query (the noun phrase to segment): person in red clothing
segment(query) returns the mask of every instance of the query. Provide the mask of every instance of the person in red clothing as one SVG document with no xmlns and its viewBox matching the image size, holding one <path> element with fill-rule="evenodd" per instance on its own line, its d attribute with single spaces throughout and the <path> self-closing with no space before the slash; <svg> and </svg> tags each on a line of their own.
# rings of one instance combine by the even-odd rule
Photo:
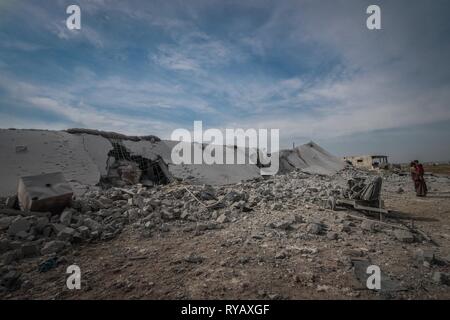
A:
<svg viewBox="0 0 450 320">
<path fill-rule="evenodd" d="M 424 177 L 424 169 L 422 164 L 417 160 L 414 161 L 415 165 L 415 173 L 416 181 L 415 179 L 416 192 L 416 196 L 425 197 L 427 194 L 427 186 Z"/>
</svg>

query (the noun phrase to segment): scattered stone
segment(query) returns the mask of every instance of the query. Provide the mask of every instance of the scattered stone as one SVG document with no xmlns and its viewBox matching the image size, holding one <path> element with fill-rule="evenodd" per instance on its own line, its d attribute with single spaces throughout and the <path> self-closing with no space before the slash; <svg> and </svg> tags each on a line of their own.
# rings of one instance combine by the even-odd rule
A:
<svg viewBox="0 0 450 320">
<path fill-rule="evenodd" d="M 219 223 L 225 223 L 229 221 L 227 216 L 224 214 L 223 214 L 219 216 L 216 221 Z"/>
<path fill-rule="evenodd" d="M 76 234 L 76 233 L 75 229 L 68 227 L 66 227 L 58 233 L 57 238 L 62 241 L 65 241 L 70 242 Z"/>
<path fill-rule="evenodd" d="M 95 231 L 99 231 L 101 228 L 101 224 L 94 220 L 90 218 L 86 218 L 85 220 L 84 218 L 83 224 L 89 228 L 90 230 Z"/>
<path fill-rule="evenodd" d="M 402 241 L 400 242 L 410 243 L 414 242 L 414 236 L 410 231 L 402 229 L 398 229 L 394 231 L 394 234 L 397 240 Z"/>
<path fill-rule="evenodd" d="M 450 284 L 450 275 L 449 273 L 435 272 L 434 271 L 432 278 L 435 283 L 441 285 L 445 285 L 449 286 Z"/>
<path fill-rule="evenodd" d="M 431 264 L 435 259 L 434 251 L 431 249 L 417 249 L 415 253 L 415 257 L 416 261 L 420 264 L 422 264 L 425 262 L 429 263 Z"/>
<path fill-rule="evenodd" d="M 31 244 L 26 244 L 22 245 L 21 250 L 23 257 L 25 257 L 25 258 L 38 256 L 40 252 L 39 251 L 39 246 L 35 244 L 33 244 L 29 243 Z"/>
<path fill-rule="evenodd" d="M 363 220 L 361 224 L 361 229 L 364 230 L 372 232 L 374 232 L 378 230 L 378 223 L 375 221 L 367 220 Z"/>
<path fill-rule="evenodd" d="M 192 253 L 186 257 L 185 258 L 184 260 L 187 262 L 192 263 L 198 264 L 203 262 L 205 259 L 204 257 L 197 255 L 193 253 Z"/>
<path fill-rule="evenodd" d="M 4 217 L 0 218 L 0 230 L 4 230 L 8 229 L 12 222 L 15 218 L 13 217 L 11 217 L 7 216 L 9 217 Z"/>
<path fill-rule="evenodd" d="M 5 287 L 8 291 L 13 291 L 18 290 L 21 286 L 21 278 L 20 280 L 21 275 L 17 271 L 11 270 L 1 277 L 0 283 L 0 287 L 1 286 Z"/>
<path fill-rule="evenodd" d="M 338 239 L 338 234 L 335 232 L 330 232 L 332 231 L 328 232 L 327 233 L 327 238 L 331 240 L 335 240 Z"/>
<path fill-rule="evenodd" d="M 315 223 L 310 223 L 307 227 L 307 231 L 308 233 L 317 235 L 321 233 L 323 229 L 321 224 Z"/>
<path fill-rule="evenodd" d="M 12 209 L 16 207 L 17 201 L 17 196 L 12 196 L 7 198 L 5 204 L 6 208 Z"/>
<path fill-rule="evenodd" d="M 8 234 L 12 236 L 14 236 L 18 234 L 18 233 L 22 231 L 27 233 L 31 226 L 30 222 L 25 218 L 21 217 L 18 217 L 11 223 L 8 229 Z"/>
<path fill-rule="evenodd" d="M 2 240 L 0 240 L 0 254 L 1 254 L 9 250 L 10 246 L 10 242 L 8 240 L 4 239 Z"/>
<path fill-rule="evenodd" d="M 49 254 L 58 253 L 64 249 L 66 244 L 64 241 L 53 240 L 55 241 L 51 241 L 45 244 L 41 250 L 41 253 L 45 255 L 45 254 Z"/>
<path fill-rule="evenodd" d="M 60 217 L 60 220 L 61 224 L 66 225 L 64 226 L 69 226 L 71 222 L 73 214 L 71 209 L 67 209 L 63 211 Z"/>
</svg>

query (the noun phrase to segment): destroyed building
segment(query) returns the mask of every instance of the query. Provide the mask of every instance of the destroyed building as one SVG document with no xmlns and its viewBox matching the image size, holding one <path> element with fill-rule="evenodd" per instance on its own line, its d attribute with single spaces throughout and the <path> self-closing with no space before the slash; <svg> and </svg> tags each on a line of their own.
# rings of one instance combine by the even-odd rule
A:
<svg viewBox="0 0 450 320">
<path fill-rule="evenodd" d="M 172 148 L 180 142 L 160 139 L 154 136 L 127 136 L 116 133 L 85 129 L 71 129 L 64 131 L 32 130 L 12 130 L 0 129 L 0 164 L 0 175 L 3 181 L 0 187 L 0 196 L 16 195 L 19 178 L 23 176 L 30 176 L 48 173 L 61 172 L 72 188 L 75 195 L 82 195 L 89 187 L 96 186 L 129 185 L 140 183 L 148 186 L 162 184 L 175 180 L 185 180 L 191 184 L 225 185 L 261 178 L 259 165 L 250 163 L 240 164 L 173 164 L 171 157 Z M 280 151 L 280 173 L 284 173 L 297 169 L 320 174 L 332 174 L 344 168 L 345 164 L 313 142 L 289 150 Z M 225 149 L 230 148 L 247 158 L 249 153 L 247 149 L 225 145 Z"/>
<path fill-rule="evenodd" d="M 362 155 L 360 156 L 347 156 L 343 157 L 343 160 L 357 168 L 372 170 L 377 169 L 385 169 L 389 167 L 388 156 L 384 155 Z"/>
</svg>

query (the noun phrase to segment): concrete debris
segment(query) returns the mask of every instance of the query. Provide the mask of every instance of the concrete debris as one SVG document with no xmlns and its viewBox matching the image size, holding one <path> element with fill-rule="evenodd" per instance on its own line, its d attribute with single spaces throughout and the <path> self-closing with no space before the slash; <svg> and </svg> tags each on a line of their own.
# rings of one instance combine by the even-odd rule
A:
<svg viewBox="0 0 450 320">
<path fill-rule="evenodd" d="M 323 226 L 320 224 L 316 223 L 312 223 L 308 225 L 307 229 L 308 233 L 317 235 L 322 233 L 323 229 Z"/>
<path fill-rule="evenodd" d="M 65 245 L 66 247 L 66 242 L 62 241 L 54 240 L 49 242 L 44 245 L 41 251 L 43 255 L 57 253 L 64 249 Z"/>
<path fill-rule="evenodd" d="M 434 271 L 432 278 L 432 279 L 435 283 L 439 285 L 443 285 L 450 286 L 450 275 L 449 273 L 435 272 Z"/>
<path fill-rule="evenodd" d="M 8 229 L 8 234 L 12 236 L 16 236 L 21 232 L 26 232 L 30 229 L 31 225 L 27 218 L 18 217 L 11 223 Z"/>
<path fill-rule="evenodd" d="M 51 212 L 54 214 L 59 214 L 63 209 L 69 205 L 72 198 L 73 192 L 71 187 L 65 179 L 61 172 L 32 176 L 22 177 L 19 179 L 18 194 L 18 198 L 21 209 L 24 210 L 42 212 Z"/>
<path fill-rule="evenodd" d="M 396 239 L 402 242 L 410 243 L 414 242 L 415 239 L 413 234 L 410 231 L 401 229 L 398 229 L 394 231 L 394 236 L 395 234 Z"/>
</svg>

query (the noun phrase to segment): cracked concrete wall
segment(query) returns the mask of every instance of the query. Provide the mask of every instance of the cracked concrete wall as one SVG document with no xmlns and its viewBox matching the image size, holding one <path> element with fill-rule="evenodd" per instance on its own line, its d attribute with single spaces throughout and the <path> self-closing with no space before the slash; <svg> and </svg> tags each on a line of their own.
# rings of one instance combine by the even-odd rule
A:
<svg viewBox="0 0 450 320">
<path fill-rule="evenodd" d="M 86 186 L 92 186 L 98 183 L 101 174 L 106 171 L 106 159 L 103 154 L 111 145 L 108 140 L 98 136 L 84 135 L 74 135 L 61 131 L 27 130 L 12 130 L 0 129 L 0 196 L 16 195 L 19 176 L 39 175 L 43 173 L 62 172 L 66 179 L 70 184 L 77 195 L 81 194 L 86 190 Z M 16 153 L 16 149 L 18 145 L 27 147 L 27 151 Z"/>
</svg>

